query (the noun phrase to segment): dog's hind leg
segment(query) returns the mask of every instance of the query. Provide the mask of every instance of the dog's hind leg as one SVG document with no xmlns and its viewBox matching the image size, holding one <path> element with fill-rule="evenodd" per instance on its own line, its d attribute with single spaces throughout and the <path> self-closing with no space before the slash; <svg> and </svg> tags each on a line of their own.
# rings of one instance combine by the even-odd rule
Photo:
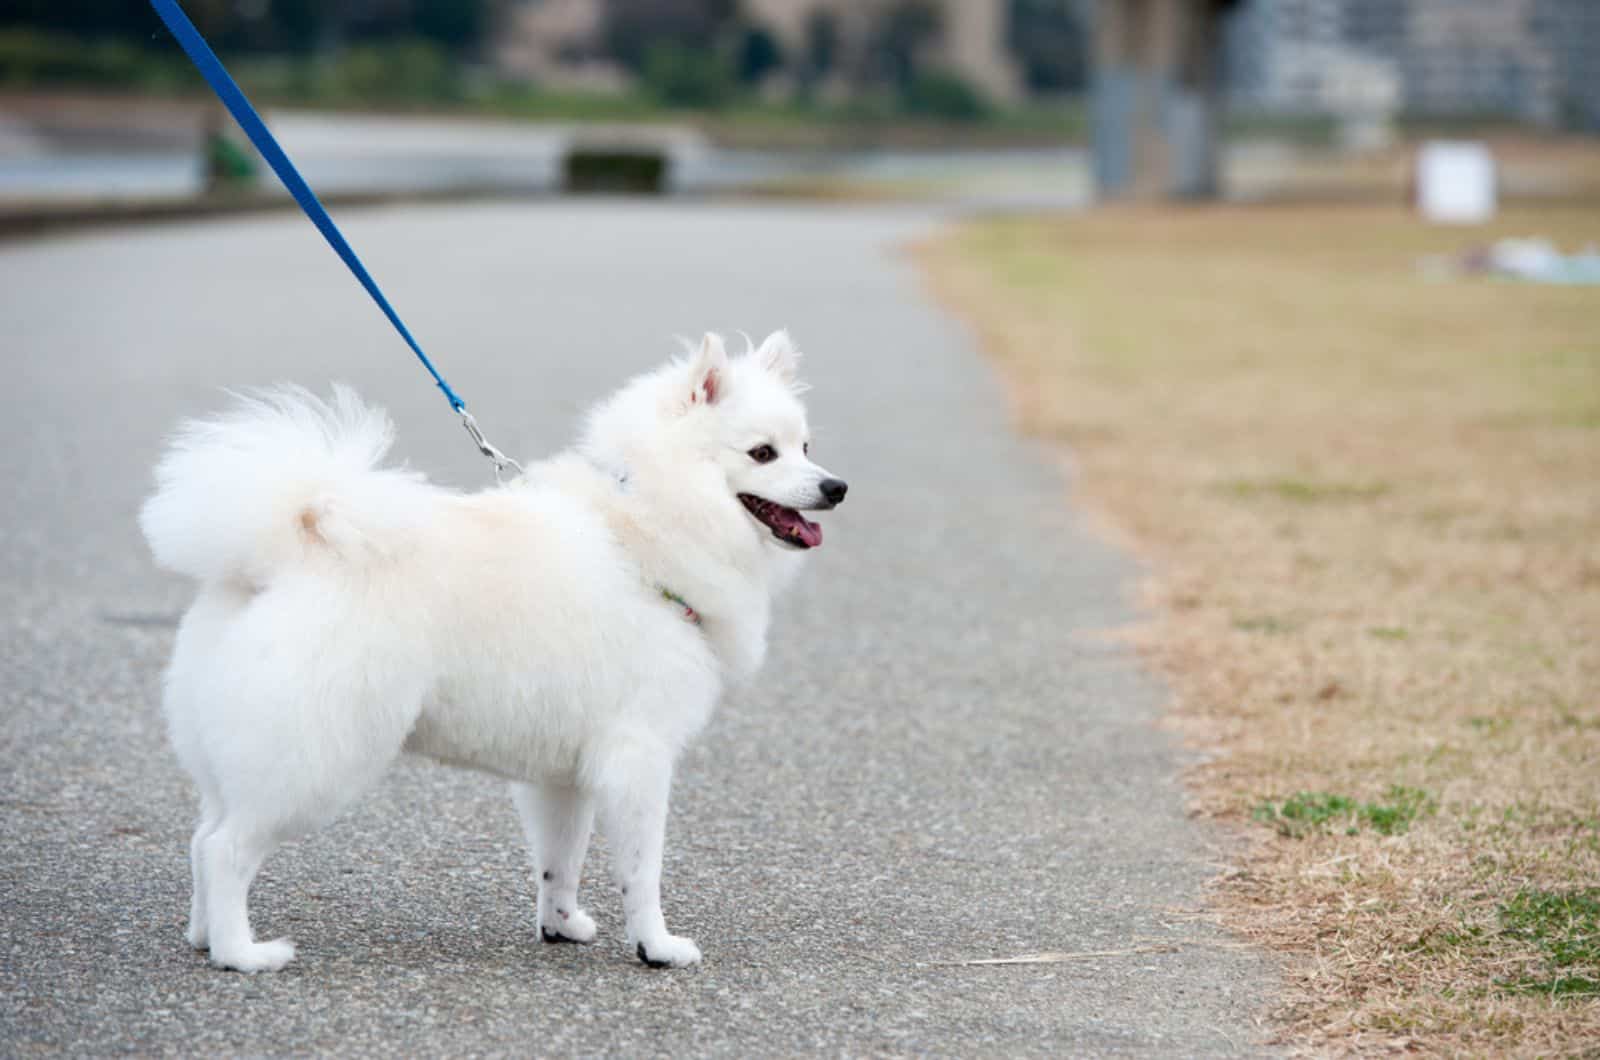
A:
<svg viewBox="0 0 1600 1060">
<path fill-rule="evenodd" d="M 577 889 L 591 833 L 594 810 L 592 797 L 575 787 L 545 782 L 512 785 L 512 793 L 529 845 L 537 882 L 537 923 L 540 936 L 546 943 L 591 942 L 596 934 L 595 922 L 577 904 Z"/>
<path fill-rule="evenodd" d="M 601 778 L 600 791 L 602 822 L 611 844 L 614 869 L 621 894 L 626 920 L 627 939 L 641 961 L 652 967 L 684 966 L 700 961 L 702 955 L 693 940 L 668 933 L 659 899 L 665 827 L 672 769 L 671 759 L 664 751 L 620 756 L 609 763 Z"/>
<path fill-rule="evenodd" d="M 247 905 L 249 888 L 265 859 L 284 841 L 323 825 L 376 783 L 398 754 L 404 733 L 404 713 L 395 714 L 387 731 L 325 730 L 321 741 L 308 743 L 286 735 L 284 744 L 263 755 L 257 746 L 252 770 L 243 764 L 231 774 L 219 769 L 217 775 L 225 778 L 220 821 L 198 844 L 210 959 L 214 965 L 246 972 L 277 971 L 292 959 L 296 950 L 288 938 L 256 943 L 251 929 Z M 357 714 L 359 703 L 328 697 L 319 702 Z M 371 690 L 372 700 L 390 702 L 387 685 Z M 394 686 L 397 697 L 409 691 L 402 686 Z"/>
<path fill-rule="evenodd" d="M 184 677 L 194 685 L 177 706 L 207 705 L 176 715 L 173 739 L 201 790 L 203 804 L 219 809 L 216 825 L 195 842 L 206 941 L 213 965 L 249 972 L 277 970 L 293 958 L 295 950 L 287 939 L 257 942 L 252 934 L 248 909 L 249 888 L 264 860 L 284 841 L 325 825 L 376 783 L 399 754 L 419 712 L 427 679 L 425 651 L 389 626 L 385 637 L 378 637 L 374 606 L 341 597 L 339 586 L 308 576 L 262 592 L 230 619 L 225 636 L 216 637 L 209 656 L 182 659 Z"/>
<path fill-rule="evenodd" d="M 196 950 L 205 950 L 208 946 L 208 933 L 206 907 L 206 881 L 203 843 L 220 822 L 221 814 L 213 796 L 202 796 L 201 814 L 190 843 L 190 861 L 192 877 L 192 895 L 187 939 Z"/>
<path fill-rule="evenodd" d="M 278 971 L 294 957 L 294 945 L 286 939 L 255 943 L 250 927 L 247 904 L 248 889 L 266 856 L 279 844 L 276 834 L 238 816 L 225 818 L 199 843 L 205 889 L 204 903 L 211 962 L 217 966 L 245 972 Z"/>
</svg>

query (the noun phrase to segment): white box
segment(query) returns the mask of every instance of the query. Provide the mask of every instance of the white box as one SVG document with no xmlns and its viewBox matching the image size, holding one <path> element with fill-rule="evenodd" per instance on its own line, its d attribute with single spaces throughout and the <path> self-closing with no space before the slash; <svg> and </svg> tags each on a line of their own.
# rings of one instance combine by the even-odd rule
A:
<svg viewBox="0 0 1600 1060">
<path fill-rule="evenodd" d="M 1415 172 L 1417 208 L 1427 220 L 1439 223 L 1472 224 L 1485 222 L 1493 218 L 1496 208 L 1496 174 L 1493 156 L 1485 144 L 1471 141 L 1428 141 L 1418 149 Z"/>
</svg>

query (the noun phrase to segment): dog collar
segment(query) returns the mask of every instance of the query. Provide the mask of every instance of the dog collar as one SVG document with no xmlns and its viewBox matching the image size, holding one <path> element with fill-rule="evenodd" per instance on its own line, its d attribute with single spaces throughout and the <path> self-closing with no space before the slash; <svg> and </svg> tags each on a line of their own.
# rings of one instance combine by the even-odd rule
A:
<svg viewBox="0 0 1600 1060">
<path fill-rule="evenodd" d="M 659 585 L 656 587 L 664 599 L 680 607 L 686 620 L 697 626 L 702 625 L 702 617 L 685 599 L 667 587 Z"/>
</svg>

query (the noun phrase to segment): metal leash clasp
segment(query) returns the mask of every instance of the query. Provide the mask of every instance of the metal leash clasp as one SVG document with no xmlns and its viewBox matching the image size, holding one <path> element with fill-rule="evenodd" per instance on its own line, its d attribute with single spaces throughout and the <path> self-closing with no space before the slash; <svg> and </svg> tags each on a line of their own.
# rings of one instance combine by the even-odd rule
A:
<svg viewBox="0 0 1600 1060">
<path fill-rule="evenodd" d="M 523 468 L 518 462 L 505 454 L 488 441 L 472 415 L 463 407 L 457 410 L 462 420 L 463 425 L 480 452 L 493 463 L 497 483 L 503 483 L 502 475 L 506 468 L 514 469 L 517 475 L 523 474 Z"/>
</svg>

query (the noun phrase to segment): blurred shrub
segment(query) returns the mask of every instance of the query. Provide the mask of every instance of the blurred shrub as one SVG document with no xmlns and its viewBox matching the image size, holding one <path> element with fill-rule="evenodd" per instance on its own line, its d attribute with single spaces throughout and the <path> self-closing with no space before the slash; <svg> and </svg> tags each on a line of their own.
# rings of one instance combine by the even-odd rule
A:
<svg viewBox="0 0 1600 1060">
<path fill-rule="evenodd" d="M 652 46 L 646 57 L 640 82 L 647 93 L 664 104 L 675 106 L 716 108 L 728 103 L 736 94 L 737 84 L 733 65 L 722 55 L 709 49 L 691 48 L 675 44 L 665 43 Z"/>
<path fill-rule="evenodd" d="M 919 116 L 958 121 L 974 121 L 987 117 L 992 109 L 984 96 L 969 82 L 956 74 L 939 70 L 925 70 L 914 73 L 901 94 L 902 105 L 906 112 Z"/>
<path fill-rule="evenodd" d="M 1328 146 L 1336 140 L 1338 120 L 1329 114 L 1266 112 L 1235 107 L 1226 111 L 1223 120 L 1224 133 L 1230 138 L 1283 140 L 1306 146 Z"/>
<path fill-rule="evenodd" d="M 463 97 L 457 66 L 447 49 L 423 39 L 402 39 L 389 42 L 356 45 L 330 56 L 246 57 L 229 63 L 248 91 L 270 98 L 316 103 L 401 102 L 454 102 Z M 197 88 L 202 82 L 187 58 L 175 51 L 159 54 L 119 40 L 84 40 L 67 35 L 5 28 L 0 31 L 0 85 L 11 88 L 69 85 L 165 92 Z"/>
<path fill-rule="evenodd" d="M 449 101 L 460 98 L 462 94 L 455 63 L 443 48 L 424 39 L 412 38 L 383 43 L 363 44 L 348 48 L 329 61 L 313 64 L 311 74 L 304 83 L 311 99 L 366 100 L 393 102 Z"/>
<path fill-rule="evenodd" d="M 116 40 L 86 40 L 68 35 L 22 29 L 0 29 L 0 84 L 13 88 L 70 84 L 100 87 L 130 87 L 163 90 L 199 82 L 186 59 L 154 54 L 128 42 Z"/>
<path fill-rule="evenodd" d="M 487 92 L 474 98 L 476 103 L 489 112 L 531 119 L 557 119 L 565 121 L 645 121 L 658 116 L 660 112 L 659 104 L 638 93 L 618 94 L 552 90 L 524 82 L 493 83 Z"/>
<path fill-rule="evenodd" d="M 647 71 L 654 51 L 665 45 L 690 50 L 710 48 L 727 43 L 726 35 L 739 9 L 736 0 L 608 0 L 603 6 L 604 13 L 601 34 L 604 52 L 632 71 L 642 75 Z"/>
</svg>

